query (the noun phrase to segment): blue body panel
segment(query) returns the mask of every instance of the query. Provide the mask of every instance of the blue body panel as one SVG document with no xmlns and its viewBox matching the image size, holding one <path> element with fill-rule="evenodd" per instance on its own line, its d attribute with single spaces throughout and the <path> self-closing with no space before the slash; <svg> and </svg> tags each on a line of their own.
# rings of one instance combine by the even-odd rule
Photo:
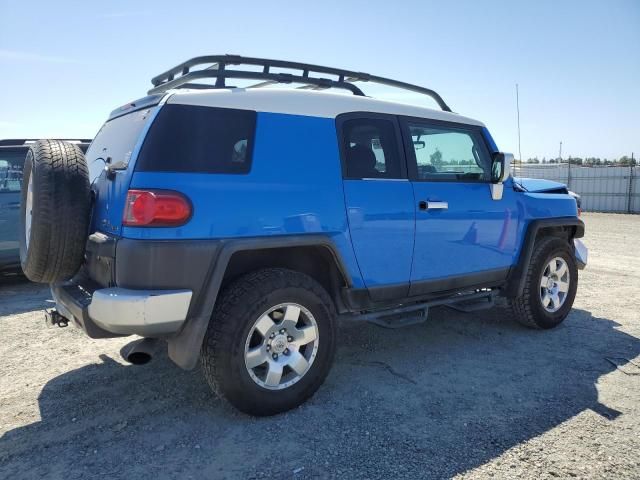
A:
<svg viewBox="0 0 640 480">
<path fill-rule="evenodd" d="M 482 134 L 491 153 L 499 152 L 499 150 L 494 140 L 489 131 L 486 127 L 482 127 Z"/>
<path fill-rule="evenodd" d="M 499 200 L 492 200 L 489 183 L 435 182 L 413 182 L 417 201 L 437 201 L 448 202 L 448 209 L 438 210 L 418 210 L 416 218 L 416 237 L 411 281 L 425 281 L 448 277 L 481 272 L 487 270 L 506 269 L 516 262 L 516 255 L 522 239 L 525 221 L 523 207 L 518 205 L 521 195 L 512 189 L 509 181 L 505 185 L 503 198 Z"/>
<path fill-rule="evenodd" d="M 346 265 L 354 286 L 359 289 L 363 285 L 351 245 L 342 189 L 342 176 L 334 123 L 332 119 L 264 113 L 258 113 L 255 144 L 251 171 L 247 175 L 217 174 L 201 174 L 134 172 L 130 188 L 151 188 L 176 190 L 188 196 L 193 205 L 193 217 L 186 225 L 175 228 L 147 228 L 123 227 L 122 232 L 123 237 L 143 239 L 193 239 L 232 238 L 321 233 L 332 239 Z"/>
<path fill-rule="evenodd" d="M 133 141 L 129 158 L 112 158 L 112 164 L 122 160 L 128 163 L 128 169 L 115 171 L 115 177 L 112 181 L 105 178 L 106 174 L 103 170 L 95 184 L 96 200 L 92 220 L 92 229 L 115 235 L 121 235 L 123 213 L 126 197 L 134 170 L 135 164 L 146 135 L 161 107 L 156 106 L 146 110 L 132 113 L 115 121 L 126 122 L 140 122 L 140 134 Z M 112 156 L 108 148 L 104 149 L 99 144 L 99 136 L 94 141 L 87 152 L 86 158 L 90 168 L 90 173 L 94 169 L 103 169 L 105 164 L 104 157 Z M 130 125 L 124 124 L 120 130 L 131 129 Z M 115 131 L 116 135 L 123 135 L 122 131 Z"/>
<path fill-rule="evenodd" d="M 366 287 L 406 283 L 410 275 L 413 252 L 415 221 L 415 205 L 413 192 L 410 181 L 380 180 L 344 180 L 345 198 L 353 246 Z"/>
<path fill-rule="evenodd" d="M 558 182 L 542 179 L 534 178 L 530 178 L 514 177 L 513 181 L 523 187 L 526 191 L 531 192 L 541 192 L 552 191 L 562 189 L 566 189 L 567 187 L 565 184 Z"/>
</svg>

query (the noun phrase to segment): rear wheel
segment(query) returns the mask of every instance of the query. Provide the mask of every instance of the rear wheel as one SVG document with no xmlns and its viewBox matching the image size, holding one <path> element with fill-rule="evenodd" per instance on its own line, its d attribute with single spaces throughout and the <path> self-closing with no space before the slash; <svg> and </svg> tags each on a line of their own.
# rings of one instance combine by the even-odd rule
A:
<svg viewBox="0 0 640 480">
<path fill-rule="evenodd" d="M 526 274 L 525 283 L 522 296 L 511 300 L 510 305 L 515 318 L 519 323 L 532 328 L 548 329 L 557 326 L 565 319 L 572 307 L 577 289 L 578 277 L 576 261 L 567 241 L 556 237 L 543 239 L 537 242 Z"/>
<path fill-rule="evenodd" d="M 21 201 L 20 256 L 22 269 L 29 279 L 36 282 L 53 283 L 71 278 L 79 269 L 83 261 L 85 245 L 88 230 L 91 201 L 87 167 L 83 153 L 77 146 L 66 142 L 51 140 L 40 140 L 31 147 L 25 160 Z"/>
<path fill-rule="evenodd" d="M 332 364 L 336 346 L 336 317 L 332 301 L 324 289 L 314 280 L 305 274 L 283 269 L 265 269 L 245 275 L 228 287 L 219 298 L 202 347 L 201 358 L 205 377 L 213 390 L 243 412 L 254 415 L 272 415 L 298 406 L 315 393 L 326 377 Z"/>
</svg>

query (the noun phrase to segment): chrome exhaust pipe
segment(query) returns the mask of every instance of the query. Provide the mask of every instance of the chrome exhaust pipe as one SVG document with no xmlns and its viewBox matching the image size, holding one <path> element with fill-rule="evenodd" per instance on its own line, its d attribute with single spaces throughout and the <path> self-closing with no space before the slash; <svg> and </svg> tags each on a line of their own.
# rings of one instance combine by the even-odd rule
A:
<svg viewBox="0 0 640 480">
<path fill-rule="evenodd" d="M 127 345 L 123 348 L 121 353 L 124 359 L 128 362 L 135 365 L 142 365 L 150 362 L 154 355 L 158 345 L 158 339 L 152 338 L 143 338 Z"/>
</svg>

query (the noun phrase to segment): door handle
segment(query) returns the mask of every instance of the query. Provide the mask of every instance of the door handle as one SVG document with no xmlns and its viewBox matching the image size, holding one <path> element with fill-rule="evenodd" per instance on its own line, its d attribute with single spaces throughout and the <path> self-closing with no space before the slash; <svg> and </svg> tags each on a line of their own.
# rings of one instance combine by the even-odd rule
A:
<svg viewBox="0 0 640 480">
<path fill-rule="evenodd" d="M 419 205 L 420 210 L 437 210 L 448 209 L 448 202 L 436 201 L 421 201 L 420 200 Z"/>
</svg>

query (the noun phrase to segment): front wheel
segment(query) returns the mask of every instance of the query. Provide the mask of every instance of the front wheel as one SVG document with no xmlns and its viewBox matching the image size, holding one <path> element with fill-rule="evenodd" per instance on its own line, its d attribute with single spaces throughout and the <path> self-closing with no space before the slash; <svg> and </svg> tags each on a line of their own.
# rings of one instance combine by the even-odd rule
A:
<svg viewBox="0 0 640 480">
<path fill-rule="evenodd" d="M 332 364 L 336 346 L 336 317 L 332 301 L 324 289 L 314 280 L 305 274 L 283 269 L 265 269 L 245 275 L 226 288 L 219 298 L 202 347 L 201 358 L 205 377 L 214 391 L 241 411 L 254 415 L 273 415 L 298 406 L 315 393 L 326 377 Z"/>
<path fill-rule="evenodd" d="M 559 238 L 552 237 L 538 241 L 534 249 L 526 274 L 525 283 L 522 296 L 510 300 L 511 309 L 516 320 L 527 327 L 543 329 L 549 329 L 557 326 L 565 319 L 572 307 L 576 294 L 578 282 L 578 271 L 574 255 L 567 241 Z"/>
</svg>

